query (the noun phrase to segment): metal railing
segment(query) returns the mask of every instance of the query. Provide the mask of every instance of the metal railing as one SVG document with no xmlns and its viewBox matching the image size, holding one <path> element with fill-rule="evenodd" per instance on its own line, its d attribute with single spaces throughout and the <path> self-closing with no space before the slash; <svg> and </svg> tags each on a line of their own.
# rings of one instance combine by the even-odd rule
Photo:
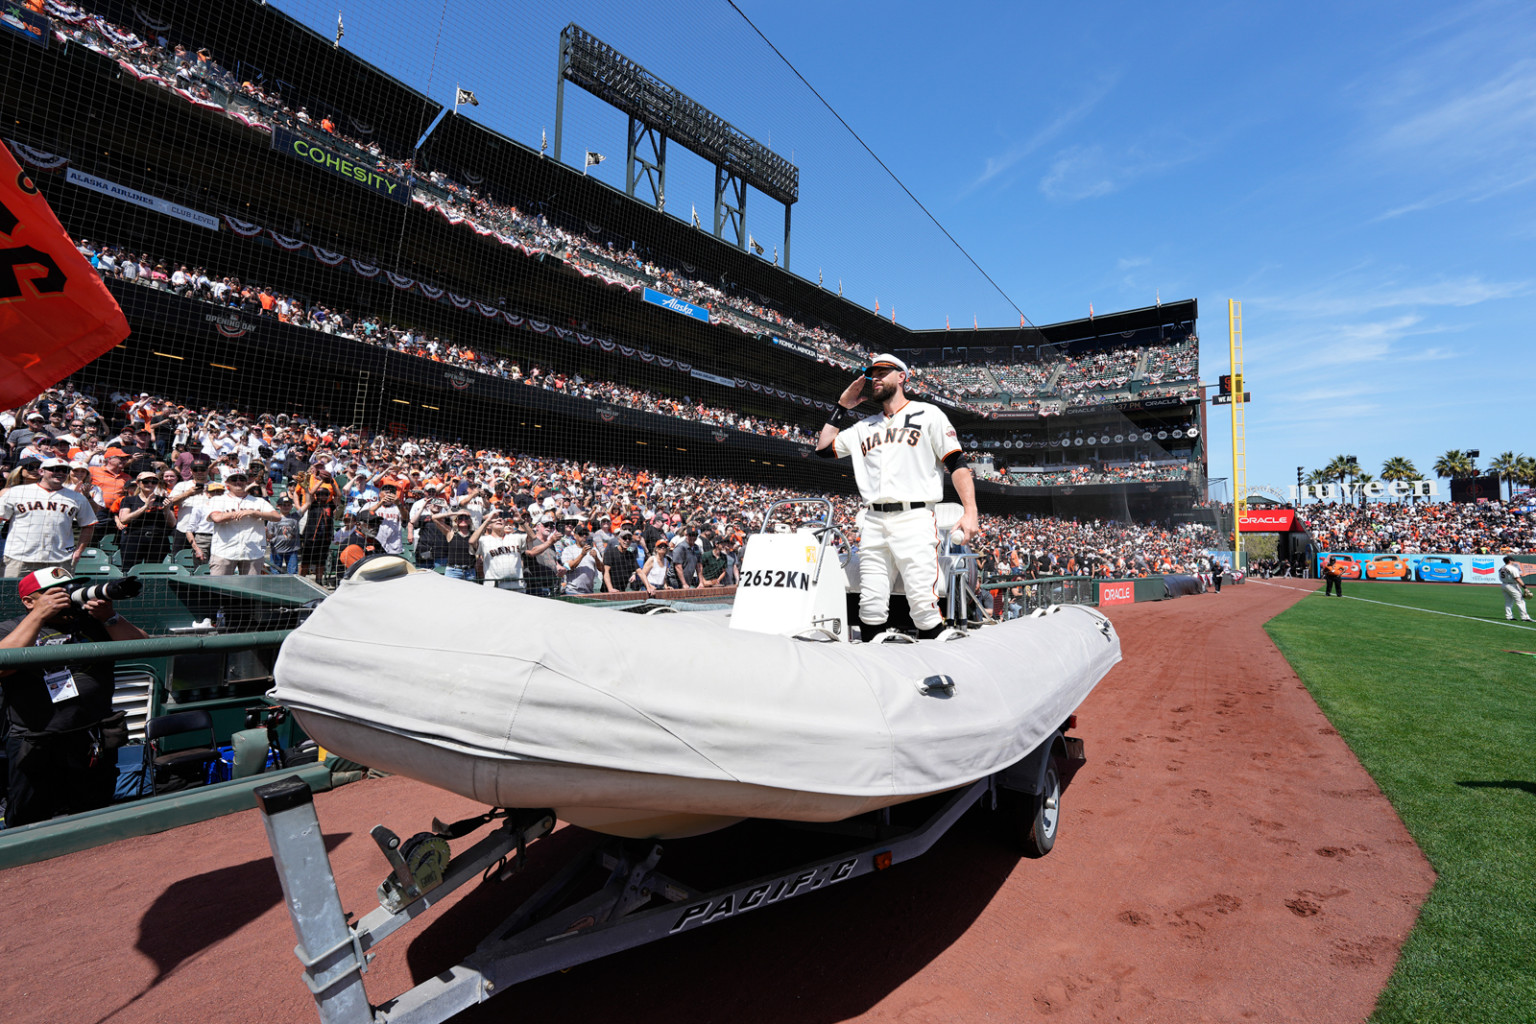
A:
<svg viewBox="0 0 1536 1024">
<path fill-rule="evenodd" d="M 1005 592 L 1003 618 L 1013 617 L 1012 612 L 1016 608 L 1019 615 L 1028 614 L 1035 610 L 1056 605 L 1097 605 L 1097 579 L 1084 576 L 1062 576 L 1027 579 L 1001 577 L 983 582 L 979 589 L 983 592 Z"/>
<path fill-rule="evenodd" d="M 293 630 L 281 630 L 185 636 L 158 636 L 143 639 L 60 645 L 0 650 L 0 670 L 107 659 L 116 660 L 183 654 L 234 651 L 281 644 Z"/>
</svg>

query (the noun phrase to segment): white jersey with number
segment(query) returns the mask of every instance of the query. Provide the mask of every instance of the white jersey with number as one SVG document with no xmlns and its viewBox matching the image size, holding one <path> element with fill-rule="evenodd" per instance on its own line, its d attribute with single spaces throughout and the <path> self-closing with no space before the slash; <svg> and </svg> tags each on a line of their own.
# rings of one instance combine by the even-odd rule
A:
<svg viewBox="0 0 1536 1024">
<path fill-rule="evenodd" d="M 888 417 L 882 410 L 857 422 L 839 433 L 833 445 L 836 456 L 851 458 L 859 491 L 867 502 L 942 501 L 945 471 L 942 462 L 948 455 L 961 449 L 956 432 L 944 412 L 932 404 L 909 400 Z"/>
</svg>

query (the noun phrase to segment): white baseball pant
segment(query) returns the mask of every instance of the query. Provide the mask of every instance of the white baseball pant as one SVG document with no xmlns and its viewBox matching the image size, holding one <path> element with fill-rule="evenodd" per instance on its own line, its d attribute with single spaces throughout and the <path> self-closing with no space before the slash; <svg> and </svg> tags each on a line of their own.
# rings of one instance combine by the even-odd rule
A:
<svg viewBox="0 0 1536 1024">
<path fill-rule="evenodd" d="M 1506 620 L 1512 619 L 1514 610 L 1518 608 L 1522 620 L 1529 619 L 1523 588 L 1503 585 L 1505 604 Z"/>
<path fill-rule="evenodd" d="M 865 514 L 859 549 L 860 589 L 859 618 L 872 625 L 882 624 L 888 619 L 893 571 L 899 573 L 903 582 L 914 625 L 921 630 L 932 629 L 942 622 L 936 596 L 938 535 L 934 512 L 930 507 L 897 512 L 879 512 L 872 509 Z"/>
</svg>

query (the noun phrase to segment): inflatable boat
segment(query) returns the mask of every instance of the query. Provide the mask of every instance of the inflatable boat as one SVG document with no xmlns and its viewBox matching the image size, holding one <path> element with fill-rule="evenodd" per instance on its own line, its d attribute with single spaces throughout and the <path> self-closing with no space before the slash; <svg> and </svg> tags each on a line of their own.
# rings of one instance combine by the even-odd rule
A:
<svg viewBox="0 0 1536 1024">
<path fill-rule="evenodd" d="M 844 599 L 848 579 L 827 531 L 799 530 L 750 538 L 735 606 L 729 611 L 639 615 L 472 586 L 386 558 L 347 579 L 283 645 L 270 697 L 288 707 L 309 736 L 339 755 L 498 807 L 548 807 L 569 823 L 619 836 L 672 837 L 704 833 L 749 817 L 825 823 L 964 786 L 1016 764 L 1056 731 L 1121 656 L 1110 621 L 1093 609 L 1074 606 L 922 641 L 849 642 Z"/>
</svg>

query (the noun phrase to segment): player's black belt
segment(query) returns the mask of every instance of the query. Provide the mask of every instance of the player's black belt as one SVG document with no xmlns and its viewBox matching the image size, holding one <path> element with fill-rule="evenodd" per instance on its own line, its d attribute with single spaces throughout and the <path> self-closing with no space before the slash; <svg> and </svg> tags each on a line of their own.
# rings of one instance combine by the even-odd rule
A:
<svg viewBox="0 0 1536 1024">
<path fill-rule="evenodd" d="M 919 509 L 927 507 L 930 502 L 922 501 L 908 502 L 871 503 L 870 508 L 875 511 L 882 512 L 897 512 L 912 509 Z"/>
</svg>

